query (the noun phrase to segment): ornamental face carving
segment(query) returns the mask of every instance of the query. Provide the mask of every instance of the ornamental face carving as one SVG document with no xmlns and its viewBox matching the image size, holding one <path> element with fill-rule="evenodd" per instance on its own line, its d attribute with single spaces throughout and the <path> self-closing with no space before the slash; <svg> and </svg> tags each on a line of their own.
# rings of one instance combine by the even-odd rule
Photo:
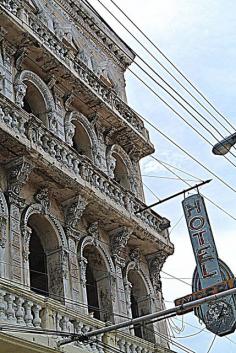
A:
<svg viewBox="0 0 236 353">
<path fill-rule="evenodd" d="M 135 262 L 135 263 L 137 266 L 140 260 L 141 254 L 141 252 L 139 248 L 134 248 L 136 249 L 132 249 L 129 254 L 129 256 L 131 260 L 131 261 Z"/>
<path fill-rule="evenodd" d="M 23 186 L 27 181 L 31 172 L 33 171 L 34 165 L 24 157 L 22 157 L 14 160 L 10 162 L 6 165 L 6 169 L 8 170 L 8 192 L 12 195 L 18 197 L 20 196 L 20 193 Z"/>
<path fill-rule="evenodd" d="M 164 251 L 160 250 L 151 257 L 148 262 L 149 262 L 149 267 L 150 277 L 154 287 L 155 291 L 157 292 L 162 290 L 162 284 L 160 274 L 160 272 L 168 256 Z"/>
<path fill-rule="evenodd" d="M 99 235 L 99 222 L 97 221 L 92 223 L 91 223 L 88 228 L 87 231 L 89 236 L 92 236 L 94 239 L 99 240 L 100 236 Z"/>
<path fill-rule="evenodd" d="M 110 233 L 111 239 L 110 241 L 112 254 L 117 256 L 121 256 L 122 252 L 127 244 L 129 238 L 133 231 L 133 230 L 127 227 L 121 227 L 115 230 Z"/>
<path fill-rule="evenodd" d="M 34 198 L 36 202 L 41 204 L 43 207 L 43 209 L 44 213 L 48 213 L 50 206 L 49 191 L 47 187 L 45 187 L 40 189 L 35 193 Z"/>
<path fill-rule="evenodd" d="M 79 222 L 86 207 L 88 203 L 89 202 L 82 197 L 83 196 L 78 196 L 77 198 L 72 201 L 68 206 L 68 203 L 65 207 L 65 227 L 67 232 L 72 231 L 76 229 Z"/>
</svg>

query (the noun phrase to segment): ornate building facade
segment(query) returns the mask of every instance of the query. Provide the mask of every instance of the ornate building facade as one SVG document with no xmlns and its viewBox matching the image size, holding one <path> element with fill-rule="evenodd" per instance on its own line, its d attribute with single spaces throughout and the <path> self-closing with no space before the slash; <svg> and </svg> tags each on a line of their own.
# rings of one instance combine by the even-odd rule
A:
<svg viewBox="0 0 236 353">
<path fill-rule="evenodd" d="M 80 333 L 164 309 L 160 275 L 161 269 L 166 259 L 174 251 L 168 235 L 169 221 L 150 209 L 136 214 L 145 204 L 139 164 L 140 159 L 154 152 L 142 119 L 127 105 L 124 75 L 126 69 L 134 59 L 134 53 L 84 1 L 47 0 L 0 0 L 0 326 L 14 328 L 14 332 L 4 330 L 0 335 L 0 352 L 48 352 L 62 350 L 66 352 L 93 351 L 100 353 L 116 350 L 128 353 L 171 352 L 166 340 L 167 330 L 165 320 L 102 335 L 86 343 L 76 343 L 57 349 L 57 342 L 62 339 L 62 333 Z M 40 333 L 40 329 L 53 331 L 54 335 Z M 24 333 L 24 327 L 31 328 L 31 333 Z"/>
</svg>

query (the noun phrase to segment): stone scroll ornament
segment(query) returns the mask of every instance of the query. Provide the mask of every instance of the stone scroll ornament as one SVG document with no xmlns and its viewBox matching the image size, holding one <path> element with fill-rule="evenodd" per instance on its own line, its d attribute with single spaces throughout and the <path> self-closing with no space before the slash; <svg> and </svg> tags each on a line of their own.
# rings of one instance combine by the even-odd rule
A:
<svg viewBox="0 0 236 353">
<path fill-rule="evenodd" d="M 192 287 L 193 293 L 204 289 L 205 288 L 213 287 L 222 282 L 234 277 L 233 274 L 225 263 L 218 258 L 217 250 L 208 217 L 203 197 L 199 194 L 194 194 L 184 199 L 182 203 L 194 254 L 196 262 L 196 267 L 193 278 Z M 236 326 L 236 297 L 233 295 L 229 295 L 220 299 L 214 300 L 204 304 L 194 310 L 197 317 L 204 322 L 206 328 L 215 334 L 223 336 L 233 332 Z"/>
</svg>

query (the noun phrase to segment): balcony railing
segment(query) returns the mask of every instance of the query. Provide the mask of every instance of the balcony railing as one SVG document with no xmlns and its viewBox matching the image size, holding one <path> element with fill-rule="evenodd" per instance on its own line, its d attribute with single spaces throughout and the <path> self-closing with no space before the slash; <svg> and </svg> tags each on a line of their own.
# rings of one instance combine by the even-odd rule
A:
<svg viewBox="0 0 236 353">
<path fill-rule="evenodd" d="M 81 155 L 56 136 L 43 125 L 42 122 L 33 115 L 27 113 L 9 100 L 5 98 L 0 98 L 0 121 L 3 125 L 8 133 L 22 138 L 23 143 L 28 144 L 27 139 L 30 143 L 31 147 L 36 151 L 42 154 L 44 158 L 48 159 L 53 158 L 53 162 L 57 161 L 59 170 L 62 165 L 73 178 L 81 179 L 85 182 L 87 186 L 100 192 L 104 195 L 111 201 L 128 212 L 133 218 L 137 220 L 141 227 L 145 228 L 150 227 L 161 236 L 168 241 L 168 232 L 161 227 L 163 218 L 150 209 L 135 215 L 136 211 L 145 207 L 144 203 L 137 199 L 130 191 L 126 190 L 114 180 L 109 178 L 106 174 L 99 169 L 86 157 Z"/>
<path fill-rule="evenodd" d="M 54 348 L 56 348 L 56 342 L 61 341 L 60 332 L 69 333 L 82 334 L 94 329 L 104 327 L 104 323 L 93 318 L 88 315 L 79 313 L 79 310 L 72 309 L 52 299 L 41 296 L 33 292 L 14 285 L 6 280 L 0 279 L 0 326 L 12 325 L 27 328 L 35 328 L 35 336 L 37 336 L 37 329 L 51 330 L 59 332 L 54 341 Z M 75 342 L 74 345 L 90 350 L 96 353 L 104 353 L 103 343 L 106 343 L 106 352 L 112 352 L 114 348 L 118 349 L 122 352 L 127 353 L 151 353 L 155 352 L 166 353 L 174 353 L 173 351 L 151 343 L 127 333 L 117 331 L 95 337 L 87 343 L 79 343 Z M 107 343 L 113 341 L 112 347 Z M 28 334 L 26 338 L 30 339 Z M 108 338 L 111 335 L 112 340 Z"/>
<path fill-rule="evenodd" d="M 76 49 L 73 47 L 65 44 L 46 26 L 32 13 L 30 11 L 27 15 L 28 19 L 27 24 L 38 38 L 41 43 L 61 61 L 63 61 L 67 68 L 73 70 L 73 74 L 76 73 L 80 81 L 87 87 L 95 94 L 96 98 L 98 98 L 104 103 L 117 115 L 130 124 L 134 130 L 143 136 L 147 143 L 149 140 L 148 130 L 145 128 L 142 120 L 126 103 L 122 101 L 114 90 L 108 87 L 80 60 L 76 58 Z M 20 19 L 22 18 L 23 5 L 27 2 L 23 0 L 20 2 L 17 0 L 0 0 L 0 5 L 12 14 Z"/>
</svg>

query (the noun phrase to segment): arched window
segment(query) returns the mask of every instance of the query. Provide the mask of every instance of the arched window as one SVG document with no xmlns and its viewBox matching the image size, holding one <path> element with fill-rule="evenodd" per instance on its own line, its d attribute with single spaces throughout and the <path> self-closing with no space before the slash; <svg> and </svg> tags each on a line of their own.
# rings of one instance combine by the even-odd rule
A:
<svg viewBox="0 0 236 353">
<path fill-rule="evenodd" d="M 87 296 L 88 312 L 92 314 L 95 318 L 105 322 L 108 321 L 113 321 L 112 305 L 111 292 L 111 278 L 109 273 L 107 270 L 106 265 L 101 255 L 94 245 L 87 245 L 84 250 L 83 256 L 87 259 L 86 276 L 86 290 Z"/>
<path fill-rule="evenodd" d="M 46 126 L 48 125 L 47 120 L 47 111 L 45 102 L 43 97 L 39 91 L 34 84 L 28 81 L 25 81 L 26 87 L 27 85 L 26 92 L 26 93 L 23 99 L 23 109 L 29 113 L 33 114 L 34 115 L 41 120 L 44 124 Z"/>
<path fill-rule="evenodd" d="M 116 161 L 115 165 L 114 174 L 114 178 L 120 185 L 126 189 L 130 190 L 130 184 L 128 172 L 127 168 L 122 158 L 118 154 L 114 152 L 113 155 Z"/>
<path fill-rule="evenodd" d="M 31 231 L 28 250 L 29 252 L 29 266 L 30 288 L 36 293 L 62 301 L 64 300 L 64 290 L 62 264 L 62 250 L 56 233 L 53 227 L 47 218 L 43 214 L 35 213 L 28 218 L 27 226 Z"/>
<path fill-rule="evenodd" d="M 29 256 L 30 279 L 30 288 L 37 293 L 41 294 L 48 297 L 48 281 L 47 264 L 47 260 L 45 252 L 39 237 L 33 228 L 32 231 L 29 246 L 30 255 Z"/>
<path fill-rule="evenodd" d="M 83 126 L 82 124 L 81 124 L 77 121 L 73 121 L 73 122 L 75 126 L 75 133 L 73 139 L 73 146 L 79 154 L 87 156 L 91 161 L 93 159 L 92 154 L 92 146 L 90 138 L 87 132 Z"/>
<path fill-rule="evenodd" d="M 142 277 L 137 270 L 130 270 L 128 274 L 128 281 L 130 282 L 131 286 L 130 298 L 132 318 L 136 318 L 141 316 L 146 315 L 151 313 L 151 303 L 150 296 L 148 292 Z M 153 328 L 152 325 L 145 326 L 145 324 L 138 324 L 134 326 L 134 334 L 138 337 L 145 339 L 152 342 L 155 342 L 155 336 L 153 332 Z"/>
</svg>

